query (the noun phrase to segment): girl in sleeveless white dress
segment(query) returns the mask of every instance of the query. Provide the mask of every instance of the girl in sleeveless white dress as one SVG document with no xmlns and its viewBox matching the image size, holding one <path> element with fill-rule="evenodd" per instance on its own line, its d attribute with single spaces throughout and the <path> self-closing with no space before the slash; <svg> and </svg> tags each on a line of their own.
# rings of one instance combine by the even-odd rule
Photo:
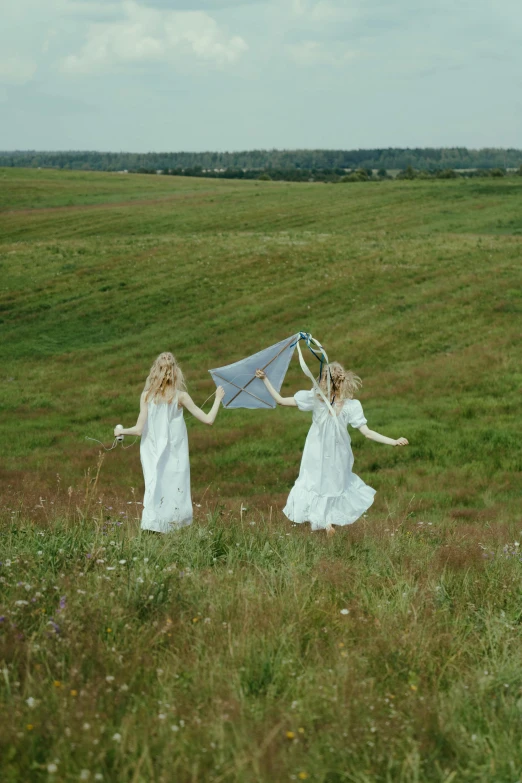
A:
<svg viewBox="0 0 522 783">
<path fill-rule="evenodd" d="M 299 475 L 290 493 L 283 513 L 294 523 L 310 522 L 312 530 L 326 529 L 328 535 L 334 535 L 334 526 L 344 526 L 354 523 L 373 503 L 375 490 L 365 484 L 352 470 L 354 461 L 347 424 L 357 429 L 367 438 L 393 446 L 401 446 L 409 444 L 405 438 L 391 439 L 369 429 L 360 401 L 353 399 L 353 394 L 361 384 L 360 379 L 336 362 L 324 367 L 319 385 L 325 394 L 328 387 L 326 372 L 330 375 L 330 400 L 336 420 L 330 410 L 316 391 L 299 391 L 292 397 L 283 398 L 276 391 L 263 371 L 259 370 L 255 374 L 263 380 L 270 393 L 278 404 L 313 413 L 311 425 L 304 448 Z"/>
<path fill-rule="evenodd" d="M 140 413 L 135 427 L 125 429 L 118 425 L 114 431 L 114 435 L 142 435 L 140 454 L 145 483 L 145 491 L 141 524 L 141 529 L 164 533 L 190 524 L 193 516 L 190 485 L 190 473 L 188 436 L 183 414 L 184 407 L 204 424 L 213 425 L 224 393 L 222 386 L 217 389 L 213 407 L 208 415 L 197 407 L 184 389 L 183 374 L 172 353 L 162 353 L 152 365 L 140 402 Z"/>
</svg>

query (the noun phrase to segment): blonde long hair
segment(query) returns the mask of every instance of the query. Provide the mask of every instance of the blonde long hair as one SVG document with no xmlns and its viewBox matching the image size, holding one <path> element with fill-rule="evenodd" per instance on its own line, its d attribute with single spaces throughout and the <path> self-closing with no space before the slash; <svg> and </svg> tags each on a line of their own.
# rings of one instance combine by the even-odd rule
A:
<svg viewBox="0 0 522 783">
<path fill-rule="evenodd" d="M 340 402 L 349 399 L 353 399 L 353 395 L 362 385 L 361 378 L 352 372 L 344 369 L 340 363 L 336 362 L 332 362 L 322 368 L 322 372 L 319 381 L 319 385 L 326 396 L 328 393 L 328 375 L 330 378 L 330 389 L 331 401 Z"/>
<path fill-rule="evenodd" d="M 183 373 L 174 356 L 171 352 L 164 352 L 159 355 L 152 365 L 144 387 L 145 401 L 163 402 L 172 403 L 178 391 L 186 389 Z"/>
</svg>

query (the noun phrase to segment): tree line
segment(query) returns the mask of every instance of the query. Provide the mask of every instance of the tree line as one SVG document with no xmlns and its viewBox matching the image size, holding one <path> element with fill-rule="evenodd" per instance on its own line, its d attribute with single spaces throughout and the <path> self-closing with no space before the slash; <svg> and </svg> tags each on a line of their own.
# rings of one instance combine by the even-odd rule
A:
<svg viewBox="0 0 522 783">
<path fill-rule="evenodd" d="M 233 178 L 256 178 L 265 173 L 272 179 L 280 179 L 282 171 L 286 180 L 304 181 L 319 177 L 323 179 L 348 176 L 357 172 L 370 171 L 373 176 L 376 172 L 403 171 L 412 170 L 432 175 L 438 172 L 454 170 L 504 170 L 518 168 L 522 163 L 522 151 L 515 149 L 487 148 L 476 150 L 456 146 L 455 148 L 429 148 L 401 149 L 397 148 L 357 150 L 256 150 L 237 152 L 197 152 L 133 153 L 120 152 L 78 151 L 48 152 L 44 151 L 0 151 L 0 167 L 32 167 L 105 171 L 158 172 L 198 176 L 221 176 Z"/>
</svg>

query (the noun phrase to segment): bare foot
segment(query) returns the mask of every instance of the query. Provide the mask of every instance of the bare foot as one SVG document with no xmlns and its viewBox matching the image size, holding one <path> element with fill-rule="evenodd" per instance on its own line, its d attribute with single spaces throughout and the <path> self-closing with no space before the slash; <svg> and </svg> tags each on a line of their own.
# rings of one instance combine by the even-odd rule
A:
<svg viewBox="0 0 522 783">
<path fill-rule="evenodd" d="M 334 526 L 330 525 L 326 527 L 326 534 L 328 538 L 330 538 L 334 536 L 335 534 Z"/>
</svg>

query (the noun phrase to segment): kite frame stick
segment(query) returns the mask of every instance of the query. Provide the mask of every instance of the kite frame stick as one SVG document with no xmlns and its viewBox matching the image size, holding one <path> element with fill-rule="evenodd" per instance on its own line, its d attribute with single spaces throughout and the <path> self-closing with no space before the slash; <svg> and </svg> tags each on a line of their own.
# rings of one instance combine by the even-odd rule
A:
<svg viewBox="0 0 522 783">
<path fill-rule="evenodd" d="M 283 346 L 283 348 L 278 352 L 276 356 L 271 359 L 264 367 L 260 368 L 264 371 L 273 361 L 278 358 L 280 354 L 289 347 L 294 339 L 294 335 L 290 340 L 287 345 Z M 238 387 L 235 383 L 234 385 L 241 390 L 231 399 L 225 407 L 229 407 L 229 406 L 239 395 L 242 391 L 246 391 L 246 387 L 255 380 L 256 376 L 255 376 L 243 387 Z M 250 392 L 246 392 L 257 399 L 261 399 L 258 398 Z M 264 402 L 266 401 L 260 400 Z"/>
<path fill-rule="evenodd" d="M 223 406 L 227 408 L 230 403 L 234 399 L 242 392 L 240 391 L 245 391 L 249 395 L 253 397 L 266 405 L 270 408 L 272 407 L 270 404 L 261 398 L 249 391 L 246 391 L 246 389 L 232 382 L 225 379 L 217 373 L 214 371 L 214 375 L 226 383 L 240 390 L 238 392 L 227 405 Z"/>
</svg>

